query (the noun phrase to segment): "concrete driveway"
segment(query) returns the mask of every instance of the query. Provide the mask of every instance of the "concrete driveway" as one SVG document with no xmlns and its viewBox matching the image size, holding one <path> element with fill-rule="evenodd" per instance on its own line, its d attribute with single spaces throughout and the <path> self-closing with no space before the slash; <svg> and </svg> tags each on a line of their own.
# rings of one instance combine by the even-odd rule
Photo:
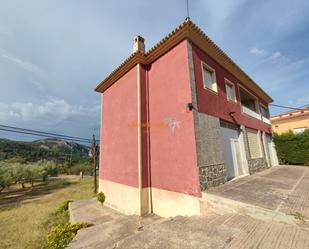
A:
<svg viewBox="0 0 309 249">
<path fill-rule="evenodd" d="M 239 212 L 229 212 L 222 214 L 215 213 L 208 209 L 207 215 L 203 216 L 184 217 L 180 216 L 168 219 L 152 215 L 141 217 L 132 215 L 128 216 L 119 213 L 106 207 L 102 207 L 95 199 L 76 201 L 69 205 L 71 222 L 80 222 L 84 221 L 93 225 L 80 231 L 67 248 L 71 249 L 97 249 L 101 248 L 114 249 L 133 249 L 137 248 L 152 249 L 190 249 L 203 248 L 208 249 L 223 248 L 238 249 L 253 248 L 257 249 L 294 248 L 304 249 L 309 247 L 309 231 L 308 222 L 299 220 L 297 223 L 278 220 L 273 217 L 266 219 L 269 215 L 266 210 L 271 213 L 294 214 L 299 211 L 301 217 L 308 216 L 309 190 L 309 168 L 292 166 L 278 166 L 257 174 L 239 179 L 205 192 L 205 196 L 215 196 L 217 202 L 228 200 L 255 208 L 251 208 L 251 213 Z M 260 217 L 254 218 L 259 211 Z M 294 216 L 288 216 L 294 221 Z M 208 205 L 207 200 L 202 200 Z M 222 209 L 217 207 L 217 211 Z"/>
<path fill-rule="evenodd" d="M 86 221 L 94 225 L 88 228 L 80 230 L 69 246 L 68 249 L 134 249 L 138 248 L 151 249 L 214 249 L 219 248 L 242 249 L 250 248 L 259 249 L 273 249 L 277 248 L 286 249 L 300 249 L 309 248 L 309 230 L 303 227 L 271 221 L 264 221 L 240 214 L 229 214 L 219 215 L 211 213 L 206 216 L 202 216 L 184 217 L 180 216 L 169 219 L 151 215 L 142 218 L 133 215 L 129 216 L 123 215 L 98 204 L 96 200 L 91 200 L 77 201 L 70 204 L 71 222 L 77 222 Z"/>
<path fill-rule="evenodd" d="M 270 210 L 284 213 L 288 215 L 295 215 L 297 212 L 304 216 L 309 217 L 309 167 L 301 166 L 277 166 L 256 174 L 234 180 L 218 187 L 210 189 L 211 190 L 205 192 L 205 195 L 210 194 L 218 196 Z"/>
</svg>

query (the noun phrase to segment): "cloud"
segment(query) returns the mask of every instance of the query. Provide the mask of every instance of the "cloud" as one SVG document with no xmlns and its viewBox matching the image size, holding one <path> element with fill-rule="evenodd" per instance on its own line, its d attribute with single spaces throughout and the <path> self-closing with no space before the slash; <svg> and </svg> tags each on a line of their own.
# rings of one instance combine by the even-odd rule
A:
<svg viewBox="0 0 309 249">
<path fill-rule="evenodd" d="M 259 55 L 261 55 L 265 53 L 265 50 L 254 47 L 255 48 L 251 48 L 249 51 L 250 54 Z"/>
<path fill-rule="evenodd" d="M 281 53 L 282 52 L 277 51 L 273 53 L 269 58 L 269 59 L 274 61 L 279 59 L 283 57 Z"/>
<path fill-rule="evenodd" d="M 37 75 L 44 79 L 48 78 L 47 77 L 46 73 L 37 65 L 29 61 L 24 60 L 19 58 L 12 55 L 7 54 L 2 52 L 1 57 L 21 68 L 29 72 Z"/>
<path fill-rule="evenodd" d="M 306 97 L 301 97 L 293 101 L 290 100 L 289 102 L 289 106 L 290 105 L 293 107 L 298 107 L 296 108 L 300 107 L 309 106 L 309 96 L 304 96 Z"/>
<path fill-rule="evenodd" d="M 289 60 L 286 56 L 284 56 L 280 51 L 276 51 L 274 52 L 273 52 L 269 55 L 262 61 L 266 62 L 275 63 L 280 63 L 280 65 L 286 64 Z"/>
<path fill-rule="evenodd" d="M 58 122 L 73 118 L 74 117 L 99 117 L 100 109 L 100 104 L 93 107 L 86 107 L 81 105 L 75 106 L 68 103 L 62 99 L 52 99 L 41 103 L 25 102 L 19 102 L 8 104 L 0 102 L 0 120 L 3 122 L 10 123 L 19 121 L 30 122 L 43 122 L 45 118 L 48 122 L 53 123 L 53 120 Z"/>
</svg>

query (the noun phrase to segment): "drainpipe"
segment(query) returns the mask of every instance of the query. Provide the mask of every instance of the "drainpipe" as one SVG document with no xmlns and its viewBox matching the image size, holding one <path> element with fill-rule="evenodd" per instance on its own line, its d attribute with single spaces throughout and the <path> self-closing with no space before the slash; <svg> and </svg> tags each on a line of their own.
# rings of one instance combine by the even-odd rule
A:
<svg viewBox="0 0 309 249">
<path fill-rule="evenodd" d="M 148 76 L 149 71 L 149 67 L 147 65 L 146 72 L 146 87 L 145 85 L 146 91 L 146 120 L 147 124 L 146 126 L 147 130 L 146 135 L 147 133 L 147 157 L 148 177 L 148 193 L 147 191 L 148 197 L 148 213 L 153 213 L 152 198 L 152 190 L 151 177 L 151 173 L 150 150 L 150 125 L 149 112 L 150 114 L 149 107 L 149 74 Z"/>
<path fill-rule="evenodd" d="M 141 131 L 142 127 L 141 120 L 141 65 L 139 64 L 137 64 L 137 94 L 138 122 L 137 128 L 138 148 L 138 178 L 139 198 L 139 213 L 141 216 L 142 212 L 142 164 L 141 137 Z"/>
</svg>

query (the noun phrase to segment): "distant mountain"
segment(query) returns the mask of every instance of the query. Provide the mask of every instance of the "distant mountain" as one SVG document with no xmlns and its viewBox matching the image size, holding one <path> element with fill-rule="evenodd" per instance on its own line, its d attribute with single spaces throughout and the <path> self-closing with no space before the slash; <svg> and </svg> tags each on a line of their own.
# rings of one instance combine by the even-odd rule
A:
<svg viewBox="0 0 309 249">
<path fill-rule="evenodd" d="M 63 161 L 74 162 L 83 161 L 89 159 L 89 152 L 90 148 L 87 146 L 79 144 L 74 142 L 69 142 L 61 139 L 47 138 L 49 139 L 38 140 L 30 142 L 16 141 L 5 139 L 0 139 L 0 160 L 6 160 L 11 159 L 15 157 L 21 157 L 27 161 L 37 161 L 43 159 L 58 161 L 63 162 Z"/>
</svg>

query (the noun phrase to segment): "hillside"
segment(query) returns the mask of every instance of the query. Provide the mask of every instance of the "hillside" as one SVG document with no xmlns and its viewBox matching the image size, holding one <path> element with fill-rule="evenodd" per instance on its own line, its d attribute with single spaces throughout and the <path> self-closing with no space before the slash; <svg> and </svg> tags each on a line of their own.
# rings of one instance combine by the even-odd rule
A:
<svg viewBox="0 0 309 249">
<path fill-rule="evenodd" d="M 60 161 L 76 162 L 85 160 L 89 159 L 89 147 L 84 145 L 79 144 L 74 142 L 70 142 L 59 139 L 47 138 L 49 139 L 38 140 L 30 142 L 14 141 L 6 139 L 0 139 L 0 160 L 6 160 L 11 159 L 15 157 L 20 157 L 28 161 L 37 161 L 41 159 L 45 159 L 49 160 Z"/>
</svg>

